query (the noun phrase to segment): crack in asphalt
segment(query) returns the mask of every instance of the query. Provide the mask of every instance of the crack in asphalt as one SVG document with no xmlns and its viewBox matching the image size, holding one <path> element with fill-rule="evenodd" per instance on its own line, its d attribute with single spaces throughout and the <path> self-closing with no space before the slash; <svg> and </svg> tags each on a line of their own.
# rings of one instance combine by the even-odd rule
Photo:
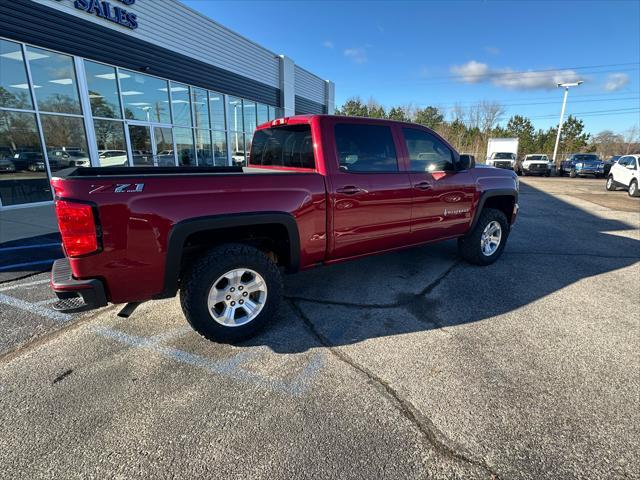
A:
<svg viewBox="0 0 640 480">
<path fill-rule="evenodd" d="M 489 474 L 492 479 L 499 479 L 498 474 L 487 463 L 484 459 L 475 459 L 459 445 L 452 445 L 452 441 L 436 427 L 432 420 L 424 414 L 386 381 L 369 369 L 355 361 L 352 357 L 335 347 L 328 338 L 323 335 L 296 302 L 303 301 L 321 304 L 339 305 L 352 307 L 361 306 L 371 308 L 371 305 L 347 304 L 337 302 L 302 299 L 294 297 L 285 297 L 292 308 L 318 342 L 330 351 L 332 355 L 350 367 L 364 375 L 371 381 L 379 386 L 396 407 L 402 416 L 414 425 L 435 451 L 443 455 L 480 468 Z M 384 304 L 381 308 L 387 308 L 405 305 L 431 292 L 440 285 L 445 278 L 459 265 L 460 261 L 456 261 L 442 274 L 411 299 L 390 304 Z M 435 321 L 430 321 L 441 329 L 445 327 Z"/>
</svg>

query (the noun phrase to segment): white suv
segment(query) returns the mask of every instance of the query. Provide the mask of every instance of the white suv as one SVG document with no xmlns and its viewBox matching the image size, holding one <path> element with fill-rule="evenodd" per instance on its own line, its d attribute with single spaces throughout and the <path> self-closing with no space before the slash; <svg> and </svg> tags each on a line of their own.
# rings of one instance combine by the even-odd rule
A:
<svg viewBox="0 0 640 480">
<path fill-rule="evenodd" d="M 639 187 L 640 179 L 640 155 L 627 155 L 620 158 L 611 168 L 606 185 L 606 189 L 610 191 L 616 190 L 617 187 L 622 187 L 628 190 L 629 196 L 636 197 L 640 197 L 640 191 Z"/>
</svg>

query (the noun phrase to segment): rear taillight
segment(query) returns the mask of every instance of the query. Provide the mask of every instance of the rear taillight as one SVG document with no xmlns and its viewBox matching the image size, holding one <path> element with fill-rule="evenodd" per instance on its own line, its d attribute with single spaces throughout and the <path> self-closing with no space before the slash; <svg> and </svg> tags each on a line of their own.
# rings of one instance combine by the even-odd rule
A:
<svg viewBox="0 0 640 480">
<path fill-rule="evenodd" d="M 90 205 L 60 200 L 56 200 L 55 205 L 59 228 L 61 233 L 63 244 L 66 252 L 69 257 L 76 257 L 92 253 L 98 250 L 98 240 L 96 228 L 96 224 L 93 212 L 93 207 Z"/>
</svg>

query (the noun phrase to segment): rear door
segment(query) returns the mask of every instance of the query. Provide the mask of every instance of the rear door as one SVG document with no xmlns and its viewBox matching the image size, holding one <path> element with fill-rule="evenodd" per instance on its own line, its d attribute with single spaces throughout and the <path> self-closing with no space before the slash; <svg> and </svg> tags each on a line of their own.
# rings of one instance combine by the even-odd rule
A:
<svg viewBox="0 0 640 480">
<path fill-rule="evenodd" d="M 427 130 L 417 127 L 402 127 L 404 154 L 406 155 L 412 189 L 411 232 L 415 242 L 431 241 L 464 233 L 470 221 L 472 203 L 476 192 L 474 179 L 468 170 L 458 170 L 457 165 L 458 157 L 450 146 L 440 138 Z"/>
<path fill-rule="evenodd" d="M 400 159 L 400 148 L 397 129 L 387 124 L 362 120 L 347 123 L 337 120 L 329 126 L 329 138 L 334 137 L 330 144 L 335 145 L 335 152 L 324 157 L 327 162 L 333 160 L 330 191 L 333 231 L 330 257 L 335 258 L 344 258 L 397 247 L 410 242 L 410 228 L 412 193 L 408 174 L 404 169 Z"/>
</svg>

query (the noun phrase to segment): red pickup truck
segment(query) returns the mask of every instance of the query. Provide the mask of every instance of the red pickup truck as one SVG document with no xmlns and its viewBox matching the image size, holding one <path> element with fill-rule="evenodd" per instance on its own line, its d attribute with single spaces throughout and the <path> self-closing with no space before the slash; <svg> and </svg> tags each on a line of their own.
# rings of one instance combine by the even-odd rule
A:
<svg viewBox="0 0 640 480">
<path fill-rule="evenodd" d="M 236 341 L 250 337 L 275 315 L 283 293 L 282 274 L 426 243 L 457 237 L 461 256 L 473 264 L 488 265 L 500 257 L 518 210 L 518 179 L 512 171 L 476 166 L 473 157 L 460 154 L 435 132 L 414 124 L 371 119 L 321 115 L 281 118 L 258 127 L 252 140 L 248 167 L 139 167 L 75 168 L 59 171 L 52 180 L 57 215 L 66 258 L 54 262 L 51 285 L 60 300 L 55 307 L 66 311 L 100 307 L 110 303 L 128 303 L 120 314 L 127 317 L 139 302 L 176 296 L 178 289 L 184 314 L 195 330 L 213 341 Z"/>
</svg>

